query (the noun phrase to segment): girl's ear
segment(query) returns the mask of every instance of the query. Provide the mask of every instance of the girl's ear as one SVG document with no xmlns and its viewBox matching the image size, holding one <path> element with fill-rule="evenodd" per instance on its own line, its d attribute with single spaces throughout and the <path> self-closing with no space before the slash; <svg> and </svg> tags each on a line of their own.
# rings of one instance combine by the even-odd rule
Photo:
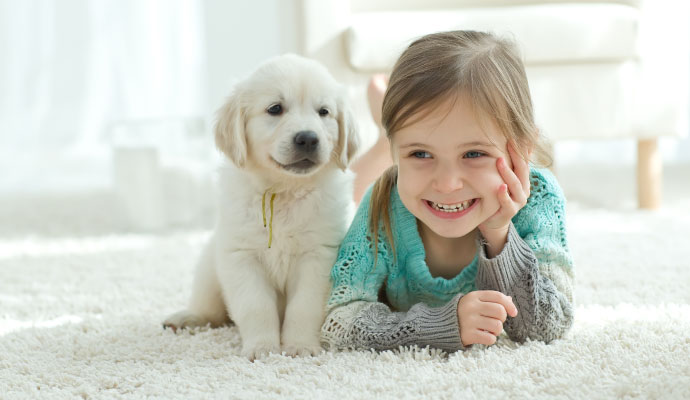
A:
<svg viewBox="0 0 690 400">
<path fill-rule="evenodd" d="M 338 140 L 335 152 L 336 158 L 336 163 L 342 170 L 346 170 L 352 160 L 353 160 L 359 149 L 360 143 L 359 131 L 352 111 L 348 103 L 344 98 L 344 94 L 340 102 L 339 107 L 340 111 L 337 117 L 338 129 Z"/>
<path fill-rule="evenodd" d="M 241 106 L 238 93 L 235 89 L 223 106 L 217 111 L 218 119 L 215 129 L 215 141 L 216 145 L 234 164 L 240 168 L 245 166 L 247 155 L 247 144 L 245 128 L 245 120 L 244 111 Z"/>
</svg>

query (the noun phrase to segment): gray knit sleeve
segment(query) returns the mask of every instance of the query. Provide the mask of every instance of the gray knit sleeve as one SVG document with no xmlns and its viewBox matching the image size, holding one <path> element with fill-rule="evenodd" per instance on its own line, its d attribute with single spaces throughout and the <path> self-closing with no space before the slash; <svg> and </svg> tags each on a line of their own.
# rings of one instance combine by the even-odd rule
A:
<svg viewBox="0 0 690 400">
<path fill-rule="evenodd" d="M 518 315 L 514 318 L 508 317 L 503 328 L 512 340 L 522 342 L 528 339 L 549 342 L 562 337 L 573 323 L 573 311 L 571 291 L 569 284 L 570 278 L 562 268 L 554 268 L 546 263 L 541 267 L 536 255 L 519 235 L 511 222 L 507 242 L 499 255 L 491 259 L 487 259 L 484 245 L 480 246 L 479 268 L 476 279 L 476 287 L 481 290 L 495 290 L 511 296 L 518 310 Z"/>
<path fill-rule="evenodd" d="M 385 304 L 377 302 L 356 301 L 334 308 L 329 314 L 322 328 L 321 337 L 326 348 L 335 349 L 370 349 L 381 350 L 396 349 L 400 346 L 416 345 L 420 347 L 432 347 L 450 352 L 462 349 L 457 311 L 457 305 L 463 294 L 458 294 L 446 304 L 436 309 L 421 303 L 415 305 L 406 312 L 393 312 Z"/>
</svg>

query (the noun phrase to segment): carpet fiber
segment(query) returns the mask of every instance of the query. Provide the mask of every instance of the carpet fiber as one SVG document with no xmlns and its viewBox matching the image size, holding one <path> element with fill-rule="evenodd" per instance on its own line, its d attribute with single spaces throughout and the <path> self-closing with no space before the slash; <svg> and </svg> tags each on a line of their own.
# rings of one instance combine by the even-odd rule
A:
<svg viewBox="0 0 690 400">
<path fill-rule="evenodd" d="M 252 363 L 239 356 L 240 340 L 235 326 L 174 334 L 159 324 L 166 315 L 186 305 L 194 263 L 201 246 L 210 233 L 206 225 L 155 233 L 126 232 L 118 221 L 116 207 L 104 210 L 104 194 L 52 197 L 2 197 L 0 207 L 0 398 L 112 398 L 149 397 L 172 398 L 422 398 L 690 398 L 690 212 L 690 196 L 685 192 L 670 192 L 661 211 L 644 212 L 624 204 L 630 196 L 602 177 L 595 195 L 580 195 L 592 174 L 564 174 L 559 177 L 569 197 L 568 214 L 569 239 L 576 265 L 576 321 L 567 337 L 548 345 L 538 342 L 516 344 L 502 338 L 497 345 L 448 355 L 440 351 L 416 348 L 382 352 L 333 352 L 310 358 L 292 358 L 276 355 Z M 684 188 L 685 172 L 669 187 Z"/>
</svg>

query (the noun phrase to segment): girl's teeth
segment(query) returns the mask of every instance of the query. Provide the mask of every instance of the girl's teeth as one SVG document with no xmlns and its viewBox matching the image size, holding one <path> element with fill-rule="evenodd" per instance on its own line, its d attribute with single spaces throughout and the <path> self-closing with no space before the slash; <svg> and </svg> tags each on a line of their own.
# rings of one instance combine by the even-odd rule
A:
<svg viewBox="0 0 690 400">
<path fill-rule="evenodd" d="M 447 212 L 456 212 L 461 211 L 467 208 L 472 204 L 474 200 L 471 200 L 460 203 L 451 205 L 436 203 L 430 201 L 432 207 L 440 211 Z"/>
</svg>

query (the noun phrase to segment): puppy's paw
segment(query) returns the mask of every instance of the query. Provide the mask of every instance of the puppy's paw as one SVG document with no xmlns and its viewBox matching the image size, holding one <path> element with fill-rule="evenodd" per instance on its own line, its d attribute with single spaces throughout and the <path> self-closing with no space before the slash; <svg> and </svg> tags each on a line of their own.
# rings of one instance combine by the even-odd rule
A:
<svg viewBox="0 0 690 400">
<path fill-rule="evenodd" d="M 241 352 L 242 355 L 252 361 L 266 357 L 271 353 L 276 354 L 280 354 L 280 348 L 277 344 L 267 343 L 259 343 L 255 344 L 243 345 Z"/>
<path fill-rule="evenodd" d="M 163 323 L 163 327 L 172 329 L 176 333 L 178 329 L 190 328 L 197 327 L 205 326 L 210 322 L 205 318 L 188 310 L 183 310 L 167 317 Z"/>
<path fill-rule="evenodd" d="M 323 352 L 325 350 L 318 344 L 284 344 L 282 350 L 285 354 L 285 355 L 293 357 L 297 356 L 302 357 L 315 356 Z"/>
</svg>

